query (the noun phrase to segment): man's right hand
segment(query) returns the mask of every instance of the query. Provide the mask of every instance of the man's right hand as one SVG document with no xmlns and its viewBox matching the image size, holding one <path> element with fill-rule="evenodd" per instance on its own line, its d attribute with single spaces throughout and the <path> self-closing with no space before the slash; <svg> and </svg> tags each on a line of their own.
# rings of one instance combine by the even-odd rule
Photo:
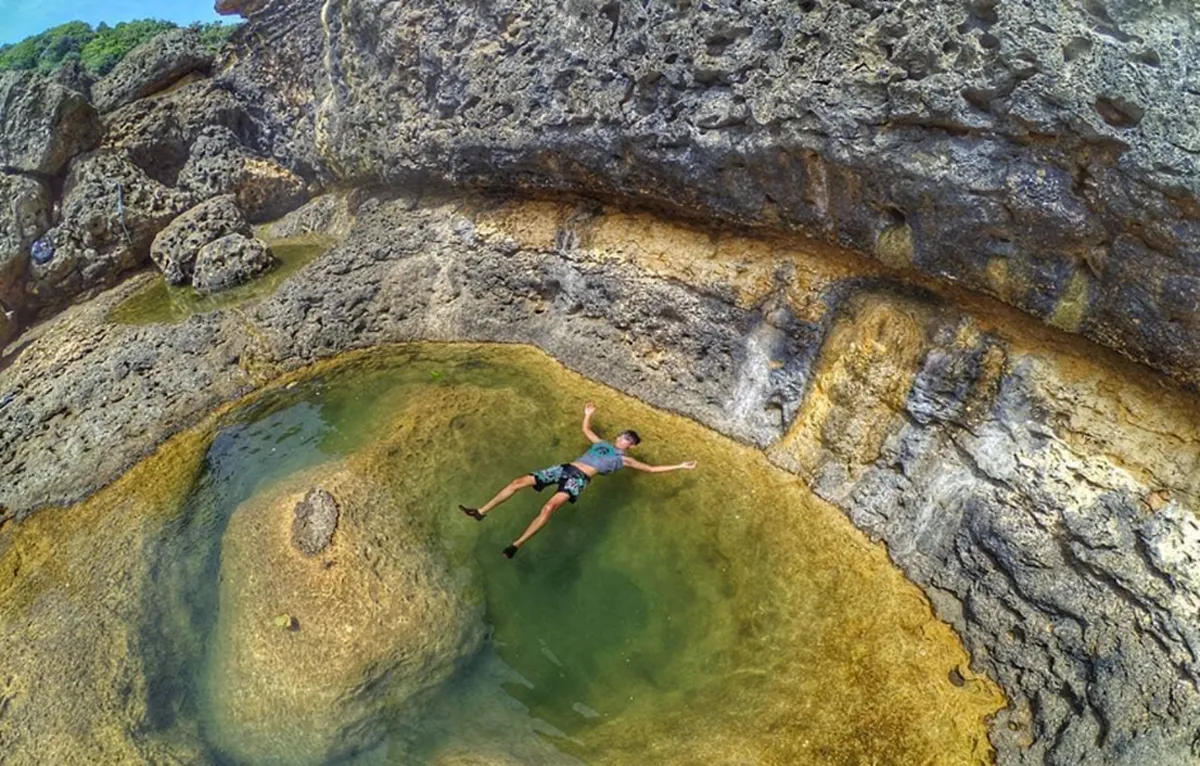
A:
<svg viewBox="0 0 1200 766">
<path fill-rule="evenodd" d="M 584 411 L 585 417 L 589 417 L 595 413 L 596 407 L 592 402 L 588 402 L 585 406 Z"/>
</svg>

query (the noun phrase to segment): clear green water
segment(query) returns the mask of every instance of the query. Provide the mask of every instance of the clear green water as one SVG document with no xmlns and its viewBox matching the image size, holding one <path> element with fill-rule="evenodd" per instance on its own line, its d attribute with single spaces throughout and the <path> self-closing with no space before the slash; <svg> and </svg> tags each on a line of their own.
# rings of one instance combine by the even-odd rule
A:
<svg viewBox="0 0 1200 766">
<path fill-rule="evenodd" d="M 328 249 L 332 241 L 316 235 L 306 235 L 299 237 L 270 242 L 269 250 L 280 263 L 272 271 L 248 283 L 215 294 L 205 295 L 188 286 L 171 286 L 159 275 L 150 283 L 115 307 L 109 314 L 109 320 L 116 323 L 138 325 L 162 323 L 171 324 L 180 322 L 192 315 L 252 302 L 275 291 L 283 281 Z"/>
<path fill-rule="evenodd" d="M 0 586 L 0 640 L 11 641 L 41 619 L 48 634 L 93 635 L 94 664 L 60 656 L 69 639 L 0 663 L 0 674 L 34 683 L 46 667 L 37 703 L 14 691 L 16 716 L 0 717 L 0 746 L 113 762 L 166 754 L 194 762 L 247 763 L 228 711 L 250 708 L 272 715 L 272 684 L 290 685 L 289 666 L 306 662 L 299 643 L 283 648 L 284 673 L 257 686 L 225 687 L 220 644 L 231 630 L 220 611 L 240 590 L 265 598 L 250 580 L 275 577 L 266 554 L 234 566 L 228 534 L 248 534 L 236 515 L 264 512 L 249 501 L 328 464 L 352 459 L 363 477 L 383 488 L 370 541 L 386 551 L 419 541 L 450 569 L 463 598 L 480 605 L 489 638 L 417 702 L 386 706 L 376 731 L 340 754 L 337 763 L 988 763 L 984 718 L 1003 704 L 992 686 L 965 671 L 965 657 L 945 626 L 932 620 L 924 599 L 840 516 L 754 452 L 572 375 L 530 348 L 422 346 L 361 355 L 263 395 L 223 416 L 212 436 L 176 455 L 168 449 L 78 513 L 80 527 L 48 521 L 0 539 L 0 572 L 20 570 Z M 510 562 L 498 554 L 528 523 L 545 497 L 527 490 L 479 524 L 457 513 L 455 503 L 481 503 L 514 475 L 573 458 L 587 446 L 578 428 L 582 405 L 591 398 L 599 405 L 598 427 L 607 434 L 635 426 L 645 439 L 638 456 L 652 463 L 699 459 L 699 470 L 651 476 L 628 471 L 597 479 L 575 506 L 567 506 Z M 53 577 L 48 551 L 82 535 L 100 560 L 89 565 L 84 553 Z M 114 732 L 94 745 L 57 742 L 47 728 L 88 718 L 88 730 Z M 379 640 L 361 634 L 321 649 L 331 658 L 371 651 Z M 65 674 L 80 678 L 96 698 L 78 712 L 54 695 L 78 694 L 79 687 L 54 680 Z M 261 608 L 300 615 L 299 637 L 324 618 L 287 599 Z M 323 763 L 329 751 L 280 748 L 278 763 Z M 102 619 L 79 615 L 96 580 L 106 582 Z M 144 690 L 145 712 L 114 691 L 122 685 Z M 137 500 L 158 478 L 177 487 Z M 113 620 L 131 627 L 136 638 L 113 639 Z M 78 599 L 62 596 L 61 581 L 78 583 Z M 232 701 L 252 687 L 258 699 Z"/>
</svg>

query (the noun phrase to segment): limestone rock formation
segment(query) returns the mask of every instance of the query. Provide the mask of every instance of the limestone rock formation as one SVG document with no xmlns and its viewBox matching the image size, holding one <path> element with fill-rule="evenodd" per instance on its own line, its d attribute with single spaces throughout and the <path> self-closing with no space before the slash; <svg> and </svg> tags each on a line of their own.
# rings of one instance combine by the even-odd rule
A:
<svg viewBox="0 0 1200 766">
<path fill-rule="evenodd" d="M 0 501 L 20 515 L 113 478 L 126 456 L 144 454 L 178 423 L 236 394 L 248 337 L 267 346 L 257 352 L 287 369 L 352 348 L 420 338 L 534 343 L 573 369 L 767 450 L 776 463 L 807 478 L 821 496 L 845 509 L 927 593 L 972 652 L 974 666 L 1002 683 L 1011 703 L 991 727 L 1000 765 L 1053 763 L 1188 764 L 1200 722 L 1195 626 L 1200 554 L 1200 423 L 1195 396 L 1094 345 L 1050 330 L 992 302 L 972 302 L 931 282 L 896 277 L 878 263 L 801 240 L 746 237 L 733 231 L 695 228 L 585 201 L 522 203 L 475 197 L 423 204 L 416 196 L 390 200 L 361 195 L 351 236 L 243 317 L 217 311 L 176 326 L 89 329 L 70 315 L 55 321 L 0 377 L 0 390 L 22 391 L 19 407 L 0 407 L 0 466 L 32 465 L 46 454 L 67 455 L 58 474 L 9 468 Z M 278 540 L 297 561 L 312 561 L 290 547 L 295 502 L 312 486 L 326 487 L 343 507 L 331 551 L 346 541 L 344 494 L 314 475 L 278 507 Z M 305 615 L 281 603 L 263 619 L 290 614 L 305 636 Z M 300 223 L 334 206 L 322 200 L 290 217 Z M 175 395 L 202 370 L 199 396 Z"/>
<path fill-rule="evenodd" d="M 772 0 L 740 5 L 694 3 L 512 2 L 452 10 L 438 0 L 391 5 L 380 0 L 346 0 L 322 17 L 323 4 L 309 0 L 244 9 L 266 46 L 244 45 L 242 60 L 227 77 L 246 93 L 260 94 L 297 162 L 316 157 L 340 181 L 405 183 L 428 175 L 461 184 L 506 188 L 573 190 L 664 205 L 692 216 L 806 229 L 898 265 L 995 296 L 1045 321 L 1081 333 L 1193 384 L 1200 384 L 1200 324 L 1195 323 L 1200 219 L 1200 132 L 1191 116 L 1200 110 L 1192 52 L 1200 41 L 1195 6 L 1164 8 L 1134 0 L 1005 3 L 926 0 L 912 3 Z"/>
<path fill-rule="evenodd" d="M 136 163 L 151 177 L 169 186 L 176 186 L 180 171 L 187 162 L 193 143 L 203 134 L 214 126 L 226 128 L 239 138 L 253 144 L 255 128 L 242 101 L 227 89 L 218 87 L 210 80 L 200 80 L 177 89 L 138 100 L 105 115 L 105 145 L 128 150 Z"/>
<path fill-rule="evenodd" d="M 255 156 L 247 150 L 231 130 L 220 125 L 207 128 L 192 143 L 187 161 L 179 172 L 177 182 L 181 188 L 185 188 L 202 197 L 233 193 L 249 221 L 256 223 L 275 218 L 293 209 L 303 202 L 307 191 L 305 181 L 273 161 Z"/>
<path fill-rule="evenodd" d="M 57 307 L 77 293 L 112 284 L 119 275 L 146 262 L 151 242 L 159 231 L 189 206 L 190 198 L 153 180 L 135 166 L 125 151 L 101 149 L 73 161 L 64 186 L 60 223 L 43 236 L 52 255 L 49 262 L 31 267 L 26 288 L 26 301 L 33 308 Z"/>
<path fill-rule="evenodd" d="M 0 304 L 13 311 L 23 304 L 23 280 L 29 264 L 29 247 L 49 228 L 52 202 L 50 191 L 46 184 L 28 176 L 0 174 L 0 200 L 8 202 L 0 207 Z"/>
<path fill-rule="evenodd" d="M 24 71 L 0 71 L 0 166 L 24 172 L 52 175 L 59 174 L 73 156 L 94 148 L 101 138 L 101 126 L 97 113 L 83 94 L 58 84 L 46 76 Z"/>
<path fill-rule="evenodd" d="M 292 528 L 292 544 L 305 555 L 313 556 L 325 549 L 329 544 L 336 529 L 339 513 L 336 501 L 330 493 L 322 489 L 316 488 L 310 490 L 295 507 Z"/>
<path fill-rule="evenodd" d="M 223 195 L 206 201 L 189 210 L 174 220 L 155 237 L 150 249 L 152 259 L 171 284 L 183 284 L 189 282 L 192 277 L 198 253 L 206 245 L 230 234 L 250 235 L 250 227 L 232 195 Z"/>
<path fill-rule="evenodd" d="M 92 87 L 93 104 L 102 114 L 165 88 L 191 72 L 208 70 L 213 62 L 213 55 L 205 50 L 198 29 L 180 28 L 159 34 L 129 53 L 103 78 Z"/>
<path fill-rule="evenodd" d="M 220 238 L 202 247 L 196 257 L 192 282 L 194 287 L 202 293 L 215 292 L 247 282 L 273 268 L 277 262 L 260 240 L 235 233 Z"/>
<path fill-rule="evenodd" d="M 474 652 L 483 638 L 480 610 L 469 603 L 437 554 L 412 536 L 420 534 L 402 515 L 388 512 L 387 491 L 359 467 L 337 464 L 312 470 L 248 501 L 234 513 L 222 542 L 220 609 L 206 685 L 211 739 L 225 754 L 247 763 L 273 758 L 292 763 L 324 763 L 371 745 L 382 735 L 381 713 L 418 705 L 420 692 L 449 677 L 460 660 Z M 293 547 L 291 532 L 297 506 L 313 483 L 327 489 L 340 510 L 336 537 L 319 555 L 310 557 Z M 274 621 L 286 616 L 287 630 Z"/>
</svg>

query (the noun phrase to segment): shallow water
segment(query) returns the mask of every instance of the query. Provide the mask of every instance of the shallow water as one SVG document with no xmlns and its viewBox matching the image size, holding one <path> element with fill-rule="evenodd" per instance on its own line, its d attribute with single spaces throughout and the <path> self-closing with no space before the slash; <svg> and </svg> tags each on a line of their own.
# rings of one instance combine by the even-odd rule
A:
<svg viewBox="0 0 1200 766">
<path fill-rule="evenodd" d="M 160 274 L 150 283 L 123 301 L 110 312 L 109 320 L 116 323 L 138 325 L 159 323 L 172 324 L 180 322 L 192 315 L 247 303 L 274 292 L 285 279 L 313 260 L 330 246 L 331 240 L 317 235 L 305 235 L 297 237 L 269 242 L 269 249 L 279 262 L 278 266 L 270 272 L 246 284 L 209 295 L 200 293 L 190 286 L 170 286 Z"/>
<path fill-rule="evenodd" d="M 22 649 L 0 661 L 0 741 L 18 764 L 51 757 L 111 762 L 173 758 L 210 763 L 262 762 L 263 746 L 281 763 L 681 763 L 989 763 L 984 718 L 1003 704 L 993 685 L 972 675 L 950 630 L 932 618 L 927 602 L 846 519 L 756 452 L 575 376 L 531 348 L 425 345 L 357 355 L 270 390 L 171 443 L 121 481 L 77 509 L 40 513 L 20 528 L 0 529 L 0 641 Z M 650 463 L 699 459 L 698 471 L 651 475 L 625 471 L 595 480 L 576 505 L 568 505 L 510 562 L 498 552 L 525 527 L 545 497 L 526 490 L 479 523 L 454 511 L 456 502 L 479 504 L 514 475 L 575 457 L 587 445 L 578 428 L 582 407 L 590 399 L 598 404 L 597 428 L 607 435 L 634 426 L 645 440 L 637 455 Z M 451 628 L 443 609 L 396 612 L 434 586 L 462 614 L 461 653 L 415 693 L 388 693 L 356 725 L 327 738 L 291 726 L 333 681 L 305 687 L 316 674 L 383 663 L 396 643 L 403 660 L 377 684 L 399 684 L 425 646 L 414 631 Z M 334 494 L 345 507 L 327 560 L 310 562 L 269 541 L 286 537 L 292 493 L 320 483 L 345 487 L 347 480 L 370 490 Z M 415 574 L 389 564 L 414 557 L 429 564 Z M 378 626 L 363 616 L 375 608 L 389 620 Z M 296 619 L 293 631 L 271 622 Z"/>
</svg>

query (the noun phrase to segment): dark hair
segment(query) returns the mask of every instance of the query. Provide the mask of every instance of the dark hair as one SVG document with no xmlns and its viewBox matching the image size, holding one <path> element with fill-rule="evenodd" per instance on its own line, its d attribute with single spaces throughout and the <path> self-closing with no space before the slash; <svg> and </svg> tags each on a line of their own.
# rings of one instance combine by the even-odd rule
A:
<svg viewBox="0 0 1200 766">
<path fill-rule="evenodd" d="M 641 440 L 636 431 L 630 430 L 625 430 L 618 434 L 618 438 L 622 437 L 622 436 L 626 437 L 632 441 L 633 445 L 639 445 Z"/>
</svg>

